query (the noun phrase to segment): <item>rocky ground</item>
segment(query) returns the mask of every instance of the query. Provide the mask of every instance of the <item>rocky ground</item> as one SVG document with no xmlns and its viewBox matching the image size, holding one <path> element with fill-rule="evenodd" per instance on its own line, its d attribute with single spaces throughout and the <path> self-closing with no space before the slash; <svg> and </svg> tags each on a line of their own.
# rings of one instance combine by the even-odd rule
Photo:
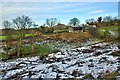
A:
<svg viewBox="0 0 120 80">
<path fill-rule="evenodd" d="M 15 60 L 11 60 L 4 62 L 5 61 L 0 61 L 0 79 L 17 79 L 21 80 L 32 79 L 42 79 L 40 78 L 46 79 L 46 78 L 59 80 L 57 79 L 63 79 L 74 78 L 83 79 L 88 78 L 86 79 L 92 78 L 94 79 L 99 78 L 103 75 L 108 73 L 115 72 L 117 72 L 116 71 L 120 73 L 120 71 L 118 68 L 120 65 L 120 57 L 115 57 L 111 55 L 113 52 L 118 51 L 120 50 L 116 45 L 117 44 L 103 43 L 98 43 L 91 45 L 82 47 L 70 49 L 63 49 L 59 52 L 55 53 L 51 53 L 47 58 L 41 60 L 38 56 L 34 57 L 20 58 Z M 88 76 L 89 74 L 89 78 Z M 117 76 L 116 77 L 117 79 Z"/>
</svg>

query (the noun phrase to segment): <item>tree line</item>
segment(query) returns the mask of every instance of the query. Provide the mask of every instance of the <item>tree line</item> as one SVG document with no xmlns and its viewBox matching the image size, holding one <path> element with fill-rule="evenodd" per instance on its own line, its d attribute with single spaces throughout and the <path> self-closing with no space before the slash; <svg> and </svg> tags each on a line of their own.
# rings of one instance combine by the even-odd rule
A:
<svg viewBox="0 0 120 80">
<path fill-rule="evenodd" d="M 36 24 L 35 24 L 29 16 L 23 16 L 25 15 L 21 16 L 20 16 L 14 19 L 12 19 L 12 22 L 11 22 L 7 20 L 3 21 L 3 28 L 6 29 L 14 28 L 15 29 L 27 29 L 31 27 L 31 26 L 36 27 L 36 26 L 40 27 Z M 87 22 L 84 24 L 99 24 L 97 23 L 103 24 L 100 26 L 106 26 L 104 25 L 109 26 L 110 24 L 110 22 L 112 22 L 111 25 L 115 25 L 113 24 L 114 22 L 117 26 L 117 21 L 120 21 L 120 19 L 116 18 L 118 17 L 104 16 L 106 17 L 99 17 L 95 20 L 94 18 L 88 19 L 84 22 Z M 52 27 L 56 25 L 60 24 L 60 20 L 59 20 L 56 18 L 47 18 L 45 22 L 46 23 L 42 25 L 43 27 L 48 26 L 48 27 Z M 68 24 L 69 26 L 73 26 L 80 25 L 80 20 L 78 18 L 74 17 L 75 18 L 70 19 Z"/>
</svg>

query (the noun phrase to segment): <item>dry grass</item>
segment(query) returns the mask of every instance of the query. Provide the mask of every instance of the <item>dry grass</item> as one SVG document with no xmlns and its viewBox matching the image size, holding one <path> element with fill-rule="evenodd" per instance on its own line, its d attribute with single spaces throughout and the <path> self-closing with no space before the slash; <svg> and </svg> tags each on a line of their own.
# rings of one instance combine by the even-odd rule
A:
<svg viewBox="0 0 120 80">
<path fill-rule="evenodd" d="M 120 75 L 120 73 L 116 72 L 110 72 L 112 73 L 107 73 L 103 75 L 102 74 L 102 78 L 106 79 L 107 80 L 111 80 L 109 79 L 116 80 L 115 77 Z"/>
<path fill-rule="evenodd" d="M 93 38 L 93 37 L 90 33 L 86 32 L 73 32 L 69 33 L 63 33 L 53 34 L 43 35 L 44 37 L 44 39 L 56 39 L 68 41 L 79 41 L 91 38 Z"/>
<path fill-rule="evenodd" d="M 35 36 L 34 37 L 34 41 L 37 42 L 35 41 L 47 40 L 45 39 L 50 40 L 57 40 L 66 41 L 70 41 L 74 42 L 81 41 L 94 38 L 90 33 L 86 32 L 72 32 L 68 33 L 70 32 L 66 32 L 62 33 L 50 34 L 43 34 Z M 24 38 L 22 42 L 23 44 L 30 43 L 32 42 L 33 38 L 31 37 L 27 37 L 29 38 Z M 17 44 L 17 40 L 10 40 L 9 44 L 12 45 L 13 45 Z"/>
<path fill-rule="evenodd" d="M 120 56 L 120 50 L 118 51 L 114 51 L 116 52 L 111 53 L 111 55 L 116 56 Z"/>
</svg>

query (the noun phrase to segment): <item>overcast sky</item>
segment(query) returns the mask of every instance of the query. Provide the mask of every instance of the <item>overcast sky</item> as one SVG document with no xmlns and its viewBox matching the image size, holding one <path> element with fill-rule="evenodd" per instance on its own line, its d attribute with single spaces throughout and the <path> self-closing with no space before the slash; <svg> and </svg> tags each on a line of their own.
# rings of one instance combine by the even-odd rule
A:
<svg viewBox="0 0 120 80">
<path fill-rule="evenodd" d="M 5 21 L 3 20 L 8 20 L 12 21 L 12 19 L 16 18 L 18 16 L 24 15 L 29 16 L 31 17 L 33 21 L 34 21 L 39 25 L 40 25 L 44 24 L 46 19 L 49 18 L 55 18 L 59 19 L 61 23 L 68 24 L 69 20 L 74 17 L 78 18 L 79 20 L 80 18 L 81 23 L 84 23 L 86 19 L 94 18 L 96 19 L 100 16 L 104 17 L 105 16 L 118 16 L 118 3 L 116 2 L 7 2 L 0 4 L 0 15 L 3 15 L 1 16 L 0 17 L 0 22 Z"/>
</svg>

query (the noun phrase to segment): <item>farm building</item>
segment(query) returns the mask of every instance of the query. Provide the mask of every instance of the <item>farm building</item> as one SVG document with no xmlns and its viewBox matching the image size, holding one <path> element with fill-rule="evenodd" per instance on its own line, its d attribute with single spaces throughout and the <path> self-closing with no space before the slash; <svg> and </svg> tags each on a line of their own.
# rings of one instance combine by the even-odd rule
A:
<svg viewBox="0 0 120 80">
<path fill-rule="evenodd" d="M 78 31 L 82 30 L 84 28 L 81 26 L 73 26 L 69 28 L 69 32 Z"/>
</svg>

